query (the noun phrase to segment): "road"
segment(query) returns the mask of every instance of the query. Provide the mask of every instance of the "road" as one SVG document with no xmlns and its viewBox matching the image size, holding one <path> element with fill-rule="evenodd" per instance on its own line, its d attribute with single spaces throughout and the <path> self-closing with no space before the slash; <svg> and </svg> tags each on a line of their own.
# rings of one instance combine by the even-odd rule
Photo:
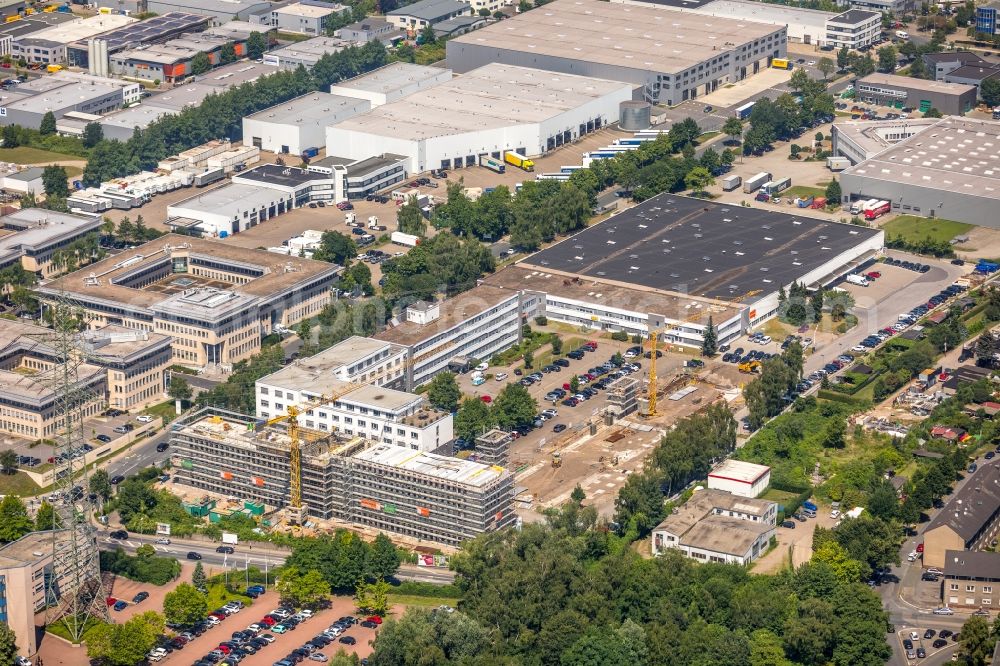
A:
<svg viewBox="0 0 1000 666">
<path fill-rule="evenodd" d="M 117 540 L 109 537 L 110 530 L 101 529 L 96 533 L 100 550 L 112 551 L 120 547 L 132 554 L 140 546 L 146 544 L 152 545 L 159 555 L 173 557 L 181 561 L 189 559 L 188 553 L 200 553 L 202 563 L 207 566 L 242 568 L 248 565 L 264 570 L 269 570 L 282 565 L 289 554 L 288 550 L 279 549 L 267 544 L 243 544 L 235 546 L 236 552 L 232 556 L 216 552 L 219 543 L 200 540 L 172 538 L 169 545 L 156 544 L 158 537 L 151 535 L 130 534 L 127 540 Z M 445 569 L 431 568 L 408 564 L 402 564 L 396 577 L 401 580 L 439 584 L 454 583 L 455 573 Z"/>
<path fill-rule="evenodd" d="M 124 456 L 117 457 L 110 461 L 105 468 L 110 478 L 119 475 L 128 476 L 136 473 L 140 470 L 150 466 L 157 466 L 163 463 L 169 456 L 169 452 L 157 452 L 156 448 L 159 444 L 168 442 L 171 430 L 168 426 L 158 434 L 134 444 Z"/>
</svg>

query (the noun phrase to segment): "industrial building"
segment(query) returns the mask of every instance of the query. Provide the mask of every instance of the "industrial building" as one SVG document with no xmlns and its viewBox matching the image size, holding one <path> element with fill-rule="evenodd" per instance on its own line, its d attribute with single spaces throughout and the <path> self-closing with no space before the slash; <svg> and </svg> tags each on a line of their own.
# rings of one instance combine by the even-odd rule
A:
<svg viewBox="0 0 1000 666">
<path fill-rule="evenodd" d="M 141 101 L 142 86 L 137 83 L 73 72 L 61 71 L 54 74 L 28 81 L 18 86 L 15 92 L 8 91 L 9 100 L 4 100 L 4 105 L 0 110 L 0 124 L 7 125 L 15 124 L 32 129 L 38 129 L 44 116 L 49 112 L 53 113 L 57 121 L 69 113 L 78 112 L 94 115 L 101 115 Z"/>
<path fill-rule="evenodd" d="M 78 18 L 70 12 L 42 12 L 16 18 L 10 18 L 8 23 L 0 23 L 0 57 L 11 55 L 15 39 L 24 38 L 49 27 L 78 20 Z"/>
<path fill-rule="evenodd" d="M 909 12 L 914 11 L 916 4 L 914 0 L 838 0 L 839 4 L 846 5 L 853 9 L 857 9 L 876 12 L 883 14 L 891 13 L 895 16 L 902 16 Z"/>
<path fill-rule="evenodd" d="M 776 531 L 777 506 L 775 502 L 741 497 L 722 490 L 697 490 L 686 503 L 681 505 L 653 530 L 652 553 L 659 556 L 669 549 L 679 549 L 686 557 L 704 562 L 747 565 L 764 553 Z"/>
<path fill-rule="evenodd" d="M 167 10 L 156 15 L 100 34 L 98 38 L 80 39 L 67 46 L 67 58 L 70 64 L 89 70 L 91 74 L 107 75 L 109 71 L 109 57 L 124 50 L 163 42 L 190 32 L 200 32 L 208 26 L 209 18 L 195 13 L 173 12 Z M 230 20 L 234 14 L 230 14 L 226 20 Z M 157 11 L 152 9 L 139 11 Z"/>
<path fill-rule="evenodd" d="M 203 16 L 206 22 L 216 25 L 224 24 L 234 19 L 241 21 L 255 21 L 266 26 L 269 22 L 272 3 L 267 0 L 214 0 L 210 3 L 199 0 L 93 0 L 92 4 L 98 7 L 121 11 L 127 14 L 148 13 L 163 15 L 171 13 L 185 13 Z"/>
<path fill-rule="evenodd" d="M 927 217 L 935 217 L 995 228 L 1000 227 L 996 212 L 1000 199 L 1000 122 L 949 117 L 913 136 L 842 172 L 840 180 L 845 202 L 866 198 L 880 198 L 891 202 L 893 211 L 912 213 Z"/>
<path fill-rule="evenodd" d="M 948 567 L 948 551 L 962 551 L 964 555 L 971 551 L 987 550 L 1000 533 L 1000 462 L 994 460 L 985 462 L 969 476 L 965 484 L 950 498 L 948 502 L 929 523 L 923 534 L 924 540 L 923 567 Z"/>
<path fill-rule="evenodd" d="M 990 0 L 976 6 L 975 13 L 975 30 L 976 34 L 984 34 L 990 36 L 1000 34 L 1000 3 L 996 0 Z"/>
<path fill-rule="evenodd" d="M 335 432 L 308 431 L 301 444 L 301 478 L 302 500 L 310 515 L 425 541 L 452 546 L 483 533 L 512 525 L 515 521 L 513 509 L 513 475 L 503 468 L 428 453 Z M 172 434 L 176 482 L 218 494 L 264 503 L 268 508 L 280 509 L 288 505 L 290 490 L 290 437 L 281 427 L 261 427 L 250 417 L 208 408 L 180 420 Z"/>
<path fill-rule="evenodd" d="M 473 7 L 468 3 L 461 0 L 417 0 L 419 1 L 392 10 L 386 13 L 386 20 L 398 28 L 406 30 L 413 36 L 428 26 L 432 27 L 444 21 L 460 16 L 473 14 Z"/>
<path fill-rule="evenodd" d="M 214 69 L 203 75 L 194 77 L 192 82 L 174 86 L 173 88 L 147 98 L 144 103 L 179 112 L 188 107 L 200 105 L 205 98 L 213 94 L 220 94 L 230 89 L 276 72 L 278 70 L 274 66 L 263 63 L 249 62 L 244 60 Z"/>
<path fill-rule="evenodd" d="M 943 570 L 942 605 L 954 608 L 979 609 L 992 610 L 1000 606 L 1000 552 L 978 552 L 959 550 L 947 550 Z"/>
<path fill-rule="evenodd" d="M 365 74 L 332 85 L 329 91 L 333 94 L 368 100 L 373 108 L 396 101 L 414 93 L 426 90 L 450 81 L 453 77 L 451 70 L 439 67 L 419 65 L 403 62 L 395 62 Z"/>
<path fill-rule="evenodd" d="M 786 56 L 788 36 L 786 26 L 702 15 L 671 8 L 613 4 L 596 0 L 556 0 L 542 7 L 447 41 L 447 62 L 457 72 L 466 72 L 491 63 L 529 67 L 550 71 L 629 83 L 642 89 L 639 95 L 647 101 L 671 106 L 736 82 L 767 68 L 772 58 Z"/>
<path fill-rule="evenodd" d="M 171 83 L 193 75 L 193 59 L 201 53 L 206 54 L 213 65 L 221 63 L 222 51 L 227 44 L 232 44 L 236 58 L 246 57 L 246 41 L 235 41 L 230 38 L 209 33 L 193 33 L 157 44 L 124 50 L 110 56 L 110 72 L 120 76 L 148 81 L 159 81 Z"/>
<path fill-rule="evenodd" d="M 874 45 L 881 39 L 882 23 L 882 16 L 881 12 L 859 9 L 851 9 L 827 20 L 824 44 L 838 50 L 844 47 L 853 50 L 861 50 Z"/>
<path fill-rule="evenodd" d="M 19 193 L 23 194 L 34 193 L 41 194 L 44 190 L 42 176 L 45 168 L 29 166 L 25 167 L 11 163 L 0 163 L 0 188 L 9 193 Z"/>
<path fill-rule="evenodd" d="M 977 54 L 970 51 L 944 51 L 946 52 L 922 54 L 922 59 L 928 71 L 933 73 L 935 81 L 944 81 L 946 75 L 953 71 L 967 66 L 976 67 L 987 66 L 992 64 Z"/>
<path fill-rule="evenodd" d="M 769 487 L 771 472 L 770 467 L 733 459 L 727 459 L 708 474 L 707 485 L 710 490 L 720 490 L 740 497 L 755 498 L 760 496 Z"/>
<path fill-rule="evenodd" d="M 350 42 L 334 37 L 319 36 L 305 41 L 293 43 L 287 46 L 266 52 L 263 56 L 263 63 L 267 65 L 289 69 L 293 69 L 301 65 L 308 69 L 312 68 L 324 55 L 336 53 L 350 46 Z"/>
<path fill-rule="evenodd" d="M 136 19 L 121 15 L 103 14 L 61 23 L 13 40 L 11 55 L 16 59 L 21 58 L 30 63 L 53 64 L 62 64 L 68 61 L 68 45 L 74 42 L 91 38 L 136 22 Z"/>
<path fill-rule="evenodd" d="M 338 188 L 336 196 L 351 200 L 362 199 L 407 179 L 406 164 L 408 159 L 404 156 L 387 153 L 361 160 L 357 160 L 335 156 L 328 156 L 310 164 L 309 171 L 318 173 L 339 175 L 342 190 Z"/>
<path fill-rule="evenodd" d="M 385 20 L 377 17 L 369 17 L 346 26 L 335 32 L 334 36 L 349 42 L 362 45 L 371 41 L 381 41 L 386 47 L 390 47 L 406 37 L 406 32 Z"/>
<path fill-rule="evenodd" d="M 116 139 L 122 141 L 126 141 L 132 137 L 136 128 L 143 130 L 147 128 L 150 124 L 167 115 L 174 115 L 180 112 L 176 109 L 159 106 L 154 103 L 144 103 L 105 115 L 98 121 L 102 128 L 104 137 L 108 139 Z"/>
<path fill-rule="evenodd" d="M 279 4 L 272 7 L 271 12 L 271 26 L 282 32 L 294 33 L 317 36 L 325 34 L 328 26 L 339 15 L 351 12 L 351 8 L 340 4 L 325 2 L 316 2 L 308 0 L 287 4 Z"/>
<path fill-rule="evenodd" d="M 325 131 L 327 126 L 335 124 L 369 110 L 372 105 L 366 100 L 321 92 L 313 92 L 252 114 L 243 118 L 243 142 L 271 152 L 298 155 L 302 155 L 306 149 L 325 146 Z"/>
<path fill-rule="evenodd" d="M 975 107 L 977 98 L 976 88 L 971 86 L 918 79 L 891 74 L 873 73 L 857 81 L 856 85 L 857 99 L 866 103 L 884 105 L 899 108 L 909 107 L 924 112 L 934 108 L 946 115 L 961 115 Z"/>
<path fill-rule="evenodd" d="M 411 173 L 475 165 L 480 155 L 500 157 L 503 151 L 514 150 L 526 155 L 537 155 L 560 146 L 617 120 L 621 102 L 632 99 L 633 84 L 551 72 L 510 65 L 490 64 L 468 72 L 464 75 L 383 105 L 326 129 L 327 152 L 359 160 L 380 153 L 393 153 L 408 157 L 407 171 Z"/>
<path fill-rule="evenodd" d="M 870 121 L 849 121 L 831 125 L 832 152 L 836 156 L 846 157 L 854 164 L 858 164 L 877 155 L 890 147 L 923 131 L 937 124 L 940 119 L 928 118 L 903 119 Z"/>
<path fill-rule="evenodd" d="M 316 314 L 330 302 L 330 291 L 341 268 L 324 262 L 284 257 L 261 250 L 241 248 L 217 241 L 170 234 L 57 279 L 37 289 L 44 301 L 65 294 L 90 315 L 89 326 L 94 329 L 113 324 L 172 337 L 174 362 L 193 367 L 210 365 L 228 367 L 259 352 L 261 337 L 274 332 L 278 325 L 289 327 Z"/>
<path fill-rule="evenodd" d="M 298 360 L 256 382 L 256 409 L 258 418 L 265 420 L 282 414 L 291 406 L 304 408 L 298 419 L 301 426 L 320 431 L 339 431 L 348 435 L 356 434 L 372 441 L 420 451 L 434 451 L 453 439 L 452 414 L 432 408 L 424 397 L 392 388 L 405 384 L 406 349 L 383 341 L 355 336 L 311 357 Z"/>
<path fill-rule="evenodd" d="M 28 208 L 16 211 L 0 218 L 0 271 L 18 263 L 24 270 L 34 274 L 40 279 L 48 279 L 62 270 L 53 264 L 53 256 L 55 252 L 90 234 L 99 232 L 102 220 L 99 216 L 69 214 L 38 208 Z"/>
</svg>

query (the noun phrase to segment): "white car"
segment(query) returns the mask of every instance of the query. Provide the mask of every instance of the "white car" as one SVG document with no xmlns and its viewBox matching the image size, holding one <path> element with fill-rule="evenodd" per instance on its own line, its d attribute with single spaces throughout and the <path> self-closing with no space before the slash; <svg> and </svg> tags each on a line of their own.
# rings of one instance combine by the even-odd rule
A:
<svg viewBox="0 0 1000 666">
<path fill-rule="evenodd" d="M 498 381 L 503 381 L 507 379 L 508 378 L 508 374 L 504 372 L 500 372 L 495 375 L 495 380 Z"/>
<path fill-rule="evenodd" d="M 150 423 L 154 420 L 152 416 L 146 415 L 141 415 L 136 417 L 136 421 L 143 423 Z"/>
<path fill-rule="evenodd" d="M 311 618 L 314 614 L 312 610 L 308 609 L 301 609 L 298 614 L 306 618 Z"/>
<path fill-rule="evenodd" d="M 869 350 L 865 347 L 861 345 L 857 345 L 851 348 L 851 350 L 855 352 L 863 353 Z"/>
<path fill-rule="evenodd" d="M 147 658 L 149 661 L 156 662 L 162 660 L 166 653 L 162 648 L 156 648 L 148 653 Z"/>
<path fill-rule="evenodd" d="M 217 617 L 213 616 L 208 616 L 205 621 L 214 626 L 215 625 L 219 625 L 220 621 Z"/>
<path fill-rule="evenodd" d="M 915 551 L 911 551 L 907 557 L 908 562 L 914 562 L 918 557 L 918 553 Z"/>
<path fill-rule="evenodd" d="M 553 418 L 557 416 L 558 414 L 557 410 L 555 409 L 550 409 L 543 410 L 542 414 L 548 416 L 549 418 Z"/>
<path fill-rule="evenodd" d="M 954 611 L 948 607 L 941 607 L 934 610 L 933 613 L 936 615 L 954 615 Z"/>
<path fill-rule="evenodd" d="M 156 539 L 156 544 L 161 545 L 168 545 L 172 542 L 169 538 L 163 537 L 159 537 L 161 538 Z"/>
<path fill-rule="evenodd" d="M 488 363 L 484 362 L 482 362 L 473 369 L 478 372 L 483 372 L 489 368 Z"/>
</svg>

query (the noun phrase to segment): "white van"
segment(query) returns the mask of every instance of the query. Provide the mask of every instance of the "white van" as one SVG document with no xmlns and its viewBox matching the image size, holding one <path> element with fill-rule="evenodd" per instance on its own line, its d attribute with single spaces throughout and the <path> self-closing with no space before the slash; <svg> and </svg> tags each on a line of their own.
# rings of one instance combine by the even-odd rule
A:
<svg viewBox="0 0 1000 666">
<path fill-rule="evenodd" d="M 909 36 L 907 32 L 899 30 L 901 31 L 895 31 L 895 36 L 900 39 L 907 40 L 909 39 Z"/>
</svg>

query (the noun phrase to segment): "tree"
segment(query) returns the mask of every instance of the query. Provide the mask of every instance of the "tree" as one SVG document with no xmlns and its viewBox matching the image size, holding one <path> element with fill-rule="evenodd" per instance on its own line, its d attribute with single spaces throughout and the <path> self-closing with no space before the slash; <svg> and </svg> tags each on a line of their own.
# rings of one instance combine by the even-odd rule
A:
<svg viewBox="0 0 1000 666">
<path fill-rule="evenodd" d="M 528 369 L 534 368 L 533 367 L 534 358 L 532 350 L 527 350 L 522 354 L 522 359 L 524 363 L 524 368 Z"/>
<path fill-rule="evenodd" d="M 206 589 L 207 581 L 202 563 L 198 561 L 195 566 L 192 576 L 192 584 L 197 590 L 202 591 Z"/>
<path fill-rule="evenodd" d="M 816 289 L 810 296 L 810 306 L 812 313 L 812 322 L 818 322 L 821 320 L 824 302 L 823 289 Z"/>
<path fill-rule="evenodd" d="M 132 666 L 144 662 L 147 654 L 155 645 L 165 626 L 163 616 L 153 611 L 148 611 L 132 618 L 123 624 L 98 624 L 89 634 L 87 640 L 87 653 L 90 658 L 102 660 L 111 666 Z"/>
<path fill-rule="evenodd" d="M 917 55 L 913 60 L 909 66 L 908 73 L 910 77 L 920 79 L 926 79 L 930 78 L 930 74 L 922 57 Z"/>
<path fill-rule="evenodd" d="M 192 58 L 191 65 L 191 73 L 197 76 L 198 75 L 204 74 L 212 68 L 212 63 L 207 53 L 203 52 L 199 52 Z"/>
<path fill-rule="evenodd" d="M 850 558 L 844 548 L 834 540 L 824 542 L 819 548 L 814 548 L 813 561 L 824 563 L 831 567 L 838 578 L 843 582 L 861 581 L 863 569 L 861 563 Z"/>
<path fill-rule="evenodd" d="M 44 191 L 48 197 L 67 197 L 69 192 L 67 171 L 64 167 L 51 165 L 44 167 L 42 177 L 43 187 Z"/>
<path fill-rule="evenodd" d="M 17 637 L 14 631 L 9 627 L 7 623 L 0 623 L 0 664 L 14 664 L 15 659 L 19 653 L 17 645 Z"/>
<path fill-rule="evenodd" d="M 706 188 L 714 184 L 714 179 L 708 169 L 701 167 L 694 167 L 685 177 L 685 186 L 694 193 L 699 194 L 704 192 Z"/>
<path fill-rule="evenodd" d="M 206 615 L 208 610 L 207 597 L 195 585 L 187 583 L 181 583 L 165 595 L 163 603 L 163 610 L 168 623 L 182 625 L 190 625 L 202 620 Z"/>
<path fill-rule="evenodd" d="M 983 80 L 980 84 L 980 95 L 985 104 L 990 107 L 1000 106 L 1000 79 L 993 78 L 989 78 Z"/>
<path fill-rule="evenodd" d="M 828 205 L 832 205 L 839 204 L 842 199 L 842 192 L 841 187 L 836 178 L 832 178 L 826 188 L 825 195 Z"/>
<path fill-rule="evenodd" d="M 836 65 L 833 60 L 828 57 L 822 57 L 818 62 L 817 67 L 823 75 L 824 80 L 827 80 L 831 74 L 835 71 Z"/>
<path fill-rule="evenodd" d="M 13 449 L 6 449 L 0 452 L 0 467 L 4 474 L 12 475 L 17 472 L 19 456 Z"/>
<path fill-rule="evenodd" d="M 581 486 L 578 483 L 574 488 L 570 495 L 570 499 L 577 504 L 581 504 L 586 497 L 585 493 Z"/>
<path fill-rule="evenodd" d="M 990 629 L 987 619 L 980 616 L 971 616 L 963 625 L 960 632 L 961 636 L 960 641 L 961 646 L 960 657 L 963 663 L 969 666 L 985 666 L 993 653 L 997 637 L 991 635 Z"/>
<path fill-rule="evenodd" d="M 56 134 L 56 119 L 52 111 L 47 111 L 40 122 L 39 133 L 44 136 Z"/>
<path fill-rule="evenodd" d="M 580 387 L 580 383 L 577 375 L 573 375 L 570 379 L 569 383 L 570 385 L 570 392 L 575 394 L 579 392 Z"/>
<path fill-rule="evenodd" d="M 489 406 L 477 398 L 467 398 L 461 404 L 454 418 L 454 432 L 459 437 L 470 442 L 494 425 L 494 417 Z"/>
<path fill-rule="evenodd" d="M 852 73 L 858 78 L 870 75 L 876 71 L 876 63 L 870 56 L 866 55 L 862 57 L 852 57 L 852 61 L 850 67 Z"/>
<path fill-rule="evenodd" d="M 432 26 L 428 23 L 420 32 L 418 36 L 419 43 L 424 46 L 431 45 L 435 45 L 437 42 L 437 38 Z"/>
<path fill-rule="evenodd" d="M 532 424 L 537 413 L 537 403 L 525 387 L 518 383 L 512 383 L 506 385 L 495 398 L 493 410 L 497 424 L 502 428 L 506 430 Z"/>
<path fill-rule="evenodd" d="M 90 122 L 85 126 L 82 138 L 82 143 L 85 148 L 92 148 L 104 139 L 102 126 L 96 122 Z"/>
<path fill-rule="evenodd" d="M 896 49 L 891 45 L 887 45 L 878 49 L 877 54 L 879 71 L 887 73 L 891 73 L 895 71 L 898 62 Z"/>
<path fill-rule="evenodd" d="M 943 116 L 941 112 L 937 109 L 932 106 L 929 110 L 924 113 L 924 118 L 942 118 Z"/>
<path fill-rule="evenodd" d="M 841 449 L 846 446 L 846 422 L 842 419 L 831 419 L 827 424 L 824 431 L 822 443 L 824 447 Z"/>
<path fill-rule="evenodd" d="M 418 236 L 423 238 L 426 233 L 426 223 L 419 205 L 414 197 L 410 197 L 406 204 L 400 207 L 397 216 L 398 228 L 401 232 Z"/>
<path fill-rule="evenodd" d="M 264 35 L 256 31 L 250 33 L 247 42 L 247 54 L 250 59 L 256 60 L 261 59 L 267 48 L 267 41 Z"/>
<path fill-rule="evenodd" d="M 559 356 L 562 354 L 563 342 L 561 338 L 557 336 L 553 336 L 551 343 L 551 351 L 554 356 Z"/>
<path fill-rule="evenodd" d="M 705 356 L 710 357 L 715 355 L 717 351 L 717 335 L 711 314 L 705 331 L 701 351 L 702 355 Z"/>
<path fill-rule="evenodd" d="M 232 42 L 228 42 L 222 46 L 220 53 L 220 62 L 223 64 L 228 64 L 234 62 L 238 59 L 235 49 L 235 44 Z"/>
<path fill-rule="evenodd" d="M 276 581 L 276 588 L 283 601 L 287 601 L 296 606 L 314 608 L 323 601 L 328 599 L 331 593 L 331 586 L 320 571 L 314 569 L 303 572 L 294 566 L 286 567 Z"/>
<path fill-rule="evenodd" d="M 107 501 L 111 497 L 112 489 L 107 471 L 99 468 L 94 470 L 90 475 L 89 480 L 89 486 L 90 492 L 97 494 L 103 501 Z"/>
<path fill-rule="evenodd" d="M 395 575 L 399 568 L 401 561 L 399 552 L 389 537 L 380 532 L 372 544 L 368 566 L 369 573 L 379 579 L 389 578 Z"/>
<path fill-rule="evenodd" d="M 722 132 L 726 135 L 730 137 L 732 142 L 736 141 L 738 137 L 742 137 L 743 129 L 743 122 L 738 118 L 734 116 L 728 118 L 723 125 Z"/>
<path fill-rule="evenodd" d="M 34 529 L 34 524 L 28 515 L 25 505 L 17 495 L 7 494 L 0 502 L 0 543 L 9 543 L 17 540 Z"/>
<path fill-rule="evenodd" d="M 178 373 L 172 373 L 167 395 L 175 401 L 176 411 L 179 415 L 182 410 L 183 403 L 189 401 L 192 396 L 192 389 L 186 380 Z"/>
<path fill-rule="evenodd" d="M 54 507 L 48 502 L 43 500 L 36 514 L 35 521 L 35 529 L 38 531 L 57 529 L 63 527 L 61 517 L 55 511 Z"/>
<path fill-rule="evenodd" d="M 847 69 L 850 63 L 850 52 L 849 48 L 845 45 L 838 51 L 837 56 L 837 65 L 838 69 L 843 70 Z"/>
<path fill-rule="evenodd" d="M 314 251 L 313 259 L 342 265 L 346 265 L 347 261 L 357 256 L 357 246 L 353 238 L 337 231 L 327 231 L 322 234 L 319 248 Z"/>
<path fill-rule="evenodd" d="M 380 578 L 369 584 L 364 581 L 359 581 L 356 586 L 355 595 L 355 603 L 359 610 L 378 615 L 385 615 L 389 608 L 388 595 L 390 588 L 389 584 Z"/>
<path fill-rule="evenodd" d="M 427 395 L 428 401 L 434 406 L 444 411 L 451 412 L 455 412 L 457 409 L 462 396 L 454 374 L 449 372 L 444 372 L 435 376 L 432 380 L 428 388 Z"/>
</svg>

